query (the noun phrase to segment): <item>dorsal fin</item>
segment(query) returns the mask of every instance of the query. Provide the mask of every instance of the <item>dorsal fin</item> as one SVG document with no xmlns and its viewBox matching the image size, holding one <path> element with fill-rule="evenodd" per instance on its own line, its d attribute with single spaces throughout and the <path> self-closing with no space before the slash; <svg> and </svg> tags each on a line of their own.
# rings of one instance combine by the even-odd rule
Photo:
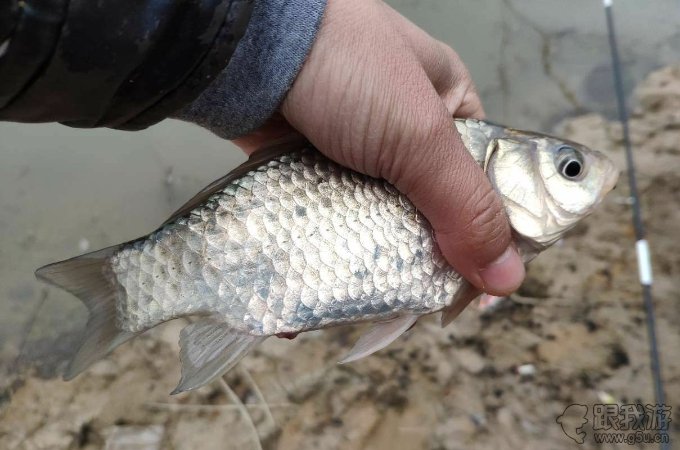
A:
<svg viewBox="0 0 680 450">
<path fill-rule="evenodd" d="M 210 196 L 221 190 L 230 183 L 249 172 L 265 164 L 280 155 L 301 149 L 311 144 L 300 135 L 294 134 L 274 141 L 268 145 L 259 149 L 252 153 L 247 161 L 235 168 L 227 174 L 211 183 L 199 192 L 169 217 L 161 226 L 161 227 L 189 213 L 198 206 L 205 202 Z"/>
</svg>

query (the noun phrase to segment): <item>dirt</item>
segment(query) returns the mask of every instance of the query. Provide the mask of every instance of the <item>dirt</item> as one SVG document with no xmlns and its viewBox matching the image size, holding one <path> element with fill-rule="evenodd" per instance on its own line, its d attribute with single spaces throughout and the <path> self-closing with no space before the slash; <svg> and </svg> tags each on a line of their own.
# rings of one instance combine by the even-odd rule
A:
<svg viewBox="0 0 680 450">
<path fill-rule="evenodd" d="M 645 317 L 638 280 L 626 176 L 594 215 L 530 265 L 526 282 L 518 293 L 487 312 L 473 306 L 445 330 L 440 328 L 435 317 L 428 317 L 388 349 L 362 361 L 346 365 L 335 364 L 361 332 L 360 328 L 344 328 L 300 335 L 295 340 L 270 339 L 221 382 L 175 397 L 168 396 L 180 376 L 176 341 L 181 322 L 170 323 L 128 344 L 72 382 L 28 376 L 14 384 L 0 410 L 0 447 L 10 449 L 223 449 L 227 448 L 332 449 L 573 449 L 576 444 L 564 434 L 556 419 L 571 404 L 621 403 L 654 403 Z M 654 296 L 667 404 L 678 411 L 680 392 L 680 241 L 677 229 L 680 215 L 680 65 L 653 72 L 636 90 L 631 130 L 654 269 Z M 620 126 L 592 113 L 562 122 L 556 133 L 608 153 L 625 168 Z M 590 422 L 582 429 L 589 434 L 581 448 L 617 448 L 593 443 Z M 672 416 L 671 435 L 680 438 L 680 421 Z"/>
</svg>

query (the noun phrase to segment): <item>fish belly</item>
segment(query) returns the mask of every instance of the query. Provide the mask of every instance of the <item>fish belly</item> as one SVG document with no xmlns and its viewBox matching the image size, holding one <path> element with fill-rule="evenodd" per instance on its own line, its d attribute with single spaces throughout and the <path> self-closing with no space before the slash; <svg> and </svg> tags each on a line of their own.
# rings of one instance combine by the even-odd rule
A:
<svg viewBox="0 0 680 450">
<path fill-rule="evenodd" d="M 146 238 L 127 245 L 111 258 L 111 266 L 118 288 L 117 319 L 123 330 L 140 331 L 172 318 L 189 315 L 211 315 L 222 319 L 235 329 L 254 335 L 269 335 L 310 330 L 348 323 L 389 319 L 404 313 L 425 314 L 441 310 L 450 303 L 462 280 L 447 264 L 434 241 L 431 227 L 409 201 L 384 181 L 351 172 L 313 152 L 305 151 L 282 156 L 257 170 L 248 173 L 209 198 L 205 204 Z"/>
</svg>

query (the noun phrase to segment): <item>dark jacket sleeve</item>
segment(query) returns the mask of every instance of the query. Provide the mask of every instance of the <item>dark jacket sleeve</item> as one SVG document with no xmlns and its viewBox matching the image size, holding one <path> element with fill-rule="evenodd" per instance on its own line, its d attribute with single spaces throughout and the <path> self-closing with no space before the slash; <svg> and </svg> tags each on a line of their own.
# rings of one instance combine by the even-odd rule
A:
<svg viewBox="0 0 680 450">
<path fill-rule="evenodd" d="M 295 78 L 306 58 L 319 28 L 326 5 L 326 0 L 256 0 L 251 19 L 245 34 L 228 65 L 218 76 L 216 80 L 191 103 L 172 116 L 197 124 L 210 130 L 221 137 L 229 139 L 244 135 L 260 126 L 276 111 Z"/>
<path fill-rule="evenodd" d="M 289 86 L 310 47 L 324 7 L 322 1 L 310 2 L 317 4 L 315 14 L 296 18 L 312 24 L 302 39 L 292 40 L 286 45 L 297 45 L 296 54 L 302 53 L 295 64 L 279 64 L 279 75 L 284 72 L 286 83 L 262 86 L 262 76 L 257 75 L 256 88 L 250 88 L 246 74 L 256 33 L 272 23 L 251 24 L 254 3 L 280 8 L 290 3 L 305 5 L 305 1 L 267 0 L 9 0 L 0 5 L 0 120 L 24 122 L 58 122 L 77 127 L 108 127 L 130 130 L 145 128 L 179 111 L 188 110 L 202 93 L 210 92 L 236 99 L 235 110 L 240 107 L 239 97 L 253 90 L 269 89 L 269 104 L 259 106 L 259 116 L 271 114 Z M 251 30 L 250 51 L 244 52 L 236 65 L 229 63 L 247 30 Z M 283 51 L 282 46 L 268 41 L 260 44 Z M 280 39 L 282 30 L 272 34 L 266 39 Z M 235 71 L 242 74 L 235 79 L 223 75 Z M 195 112 L 187 120 L 201 123 Z M 215 109 L 204 108 L 205 114 L 215 114 Z M 269 66 L 265 75 L 277 75 Z M 216 82 L 219 89 L 210 91 L 209 87 Z M 234 114 L 233 120 L 238 121 L 244 114 Z M 264 14 L 266 20 L 271 20 L 272 15 Z M 267 66 L 260 61 L 256 66 Z M 297 26 L 290 22 L 285 26 Z"/>
<path fill-rule="evenodd" d="M 23 122 L 57 122 L 76 127 L 108 127 L 126 130 L 142 129 L 171 116 L 202 125 L 224 138 L 237 137 L 260 126 L 278 107 L 309 52 L 323 15 L 327 0 L 7 0 L 0 5 L 0 120 Z"/>
</svg>

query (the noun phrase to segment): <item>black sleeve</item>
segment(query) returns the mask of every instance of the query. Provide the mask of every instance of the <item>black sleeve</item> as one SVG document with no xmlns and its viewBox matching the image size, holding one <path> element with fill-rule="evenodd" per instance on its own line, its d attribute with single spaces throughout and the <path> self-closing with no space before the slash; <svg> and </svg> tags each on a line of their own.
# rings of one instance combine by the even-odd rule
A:
<svg viewBox="0 0 680 450">
<path fill-rule="evenodd" d="M 58 122 L 77 127 L 108 127 L 131 130 L 145 128 L 161 120 L 196 98 L 225 67 L 246 29 L 253 6 L 253 0 L 4 0 L 0 6 L 0 120 L 24 122 Z"/>
</svg>

